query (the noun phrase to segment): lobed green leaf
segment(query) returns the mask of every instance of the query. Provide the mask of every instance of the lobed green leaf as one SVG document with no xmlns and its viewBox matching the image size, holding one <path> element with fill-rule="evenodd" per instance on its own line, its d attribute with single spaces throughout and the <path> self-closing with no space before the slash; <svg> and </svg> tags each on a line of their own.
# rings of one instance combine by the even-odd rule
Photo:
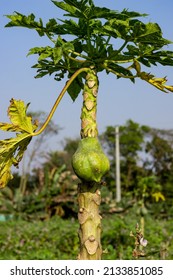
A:
<svg viewBox="0 0 173 280">
<path fill-rule="evenodd" d="M 21 14 L 17 12 L 16 12 L 12 15 L 7 15 L 5 16 L 11 20 L 7 25 L 6 23 L 5 27 L 12 27 L 16 26 L 25 27 L 36 30 L 40 36 L 44 36 L 45 31 L 45 27 L 44 29 L 42 19 L 39 19 L 39 22 L 35 21 L 35 15 L 33 14 L 31 14 L 27 16 Z"/>
<path fill-rule="evenodd" d="M 67 91 L 72 99 L 74 101 L 75 101 L 81 91 L 82 88 L 83 90 L 83 85 L 84 87 L 82 80 L 82 75 L 79 75 L 72 83 L 68 88 Z"/>
<path fill-rule="evenodd" d="M 69 13 L 68 15 L 74 17 L 83 17 L 82 11 L 81 10 L 81 6 L 79 2 L 74 0 L 75 1 L 54 1 L 52 0 L 53 3 L 59 8 Z"/>
</svg>

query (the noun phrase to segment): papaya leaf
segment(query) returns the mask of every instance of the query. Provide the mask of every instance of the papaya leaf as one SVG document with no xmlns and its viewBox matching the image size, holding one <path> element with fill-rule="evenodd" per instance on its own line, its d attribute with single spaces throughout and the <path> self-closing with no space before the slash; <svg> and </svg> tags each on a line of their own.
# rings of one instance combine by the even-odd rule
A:
<svg viewBox="0 0 173 280">
<path fill-rule="evenodd" d="M 122 66 L 115 63 L 109 63 L 107 69 L 108 73 L 110 72 L 114 73 L 117 77 L 118 78 L 124 77 L 129 78 L 134 84 L 135 80 L 134 77 L 135 79 L 135 77 L 132 72 L 128 69 L 123 67 Z"/>
<path fill-rule="evenodd" d="M 79 2 L 75 1 L 65 1 L 63 2 L 59 1 L 52 1 L 57 7 L 69 13 L 66 15 L 73 17 L 84 17 L 84 14 L 83 16 L 81 9 L 80 11 L 81 6 Z M 66 2 L 67 3 L 63 3 L 65 2 Z"/>
<path fill-rule="evenodd" d="M 53 48 L 53 59 L 55 64 L 56 64 L 61 60 L 63 52 L 62 54 L 62 48 L 58 47 L 57 48 Z"/>
<path fill-rule="evenodd" d="M 29 104 L 25 105 L 23 101 L 19 100 L 11 99 L 9 108 L 8 109 L 8 115 L 11 123 L 0 123 L 0 129 L 4 131 L 16 132 L 16 137 L 3 140 L 0 140 L 0 188 L 4 188 L 13 177 L 11 170 L 12 165 L 17 167 L 22 158 L 25 151 L 32 138 L 34 132 L 38 126 L 36 122 L 32 123 L 31 117 L 27 116 L 26 113 Z"/>
<path fill-rule="evenodd" d="M 34 54 L 38 54 L 39 56 L 38 61 L 43 60 L 49 57 L 52 57 L 53 56 L 52 52 L 52 48 L 49 46 L 45 46 L 47 47 L 39 47 L 31 48 L 29 51 L 28 56 Z"/>
<path fill-rule="evenodd" d="M 167 85 L 165 84 L 167 81 L 166 77 L 160 78 L 158 78 L 153 75 L 149 73 L 147 73 L 143 71 L 144 72 L 138 72 L 138 76 L 143 80 L 144 80 L 158 89 L 166 93 L 171 92 L 173 92 L 173 86 L 171 85 Z"/>
<path fill-rule="evenodd" d="M 68 88 L 67 91 L 72 99 L 74 101 L 75 101 L 79 94 L 81 90 L 81 88 L 82 90 L 84 86 L 82 81 L 82 77 L 81 76 L 83 75 L 79 75 L 72 83 Z"/>
<path fill-rule="evenodd" d="M 78 38 L 78 36 L 82 36 L 86 35 L 86 24 L 85 20 L 82 19 L 81 18 L 77 24 L 74 20 L 70 19 L 71 20 L 62 20 L 58 19 L 63 23 L 61 26 L 62 30 L 63 28 L 64 34 L 69 34 L 76 35 Z M 81 23 L 82 20 L 82 25 Z"/>
<path fill-rule="evenodd" d="M 136 43 L 145 44 L 153 46 L 156 48 L 158 47 L 159 48 L 165 45 L 167 45 L 171 43 L 172 42 L 162 37 L 162 32 L 160 26 L 156 23 L 149 23 L 145 24 L 137 20 L 134 20 L 130 22 L 131 27 L 133 31 L 131 36 L 130 41 L 132 41 Z M 133 25 L 132 23 L 133 21 Z"/>
<path fill-rule="evenodd" d="M 35 15 L 33 13 L 27 16 L 21 14 L 17 12 L 16 12 L 12 15 L 7 15 L 5 16 L 11 20 L 7 25 L 6 23 L 5 27 L 13 27 L 15 26 L 26 27 L 30 29 L 35 29 L 38 33 L 40 36 L 44 36 L 45 30 L 44 26 L 43 28 L 43 23 L 41 17 L 38 22 L 36 21 L 35 20 Z"/>
<path fill-rule="evenodd" d="M 64 14 L 64 16 L 68 16 L 72 17 L 89 19 L 93 15 L 92 11 L 95 6 L 92 0 L 80 0 L 82 1 L 72 0 L 56 1 L 52 0 L 53 3 L 59 8 L 67 12 L 68 12 L 68 14 Z"/>
<path fill-rule="evenodd" d="M 50 37 L 54 37 L 56 35 L 60 35 L 67 34 L 67 32 L 62 25 L 57 22 L 53 17 L 52 19 L 48 19 L 50 20 L 46 23 L 45 28 L 45 29 L 46 36 L 47 34 L 50 40 Z"/>
<path fill-rule="evenodd" d="M 153 52 L 149 55 L 150 56 L 146 55 L 146 58 L 148 58 L 149 62 L 153 64 L 156 63 L 156 62 L 161 64 L 162 65 L 173 66 L 173 51 L 159 51 L 157 52 Z"/>
<path fill-rule="evenodd" d="M 113 18 L 116 16 L 117 12 L 115 11 L 113 11 L 105 7 L 93 7 L 91 11 L 90 19 L 91 17 L 91 19 L 102 18 L 108 19 Z"/>
</svg>

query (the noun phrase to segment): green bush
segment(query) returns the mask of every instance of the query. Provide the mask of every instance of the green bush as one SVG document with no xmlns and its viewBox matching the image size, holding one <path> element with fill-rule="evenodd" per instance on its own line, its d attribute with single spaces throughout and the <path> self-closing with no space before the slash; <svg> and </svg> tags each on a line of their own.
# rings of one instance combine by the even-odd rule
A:
<svg viewBox="0 0 173 280">
<path fill-rule="evenodd" d="M 141 216 L 136 214 L 136 210 L 135 207 L 130 209 L 127 213 L 123 214 L 116 214 L 112 215 L 108 218 L 103 219 L 103 226 L 102 243 L 105 250 L 104 259 L 110 259 L 108 260 L 117 259 L 125 259 L 129 260 L 132 259 L 132 252 L 135 247 L 135 239 L 129 236 L 131 231 L 135 233 L 135 229 L 137 222 L 140 225 Z M 148 244 L 145 249 L 145 256 L 143 259 L 153 260 L 164 259 L 173 259 L 173 225 L 172 220 L 160 220 L 152 217 L 151 215 L 147 214 L 144 218 L 145 223 L 144 226 L 144 238 L 148 240 Z"/>
<path fill-rule="evenodd" d="M 77 259 L 79 242 L 78 239 L 78 221 L 73 219 L 65 220 L 59 217 L 54 217 L 49 220 L 42 221 L 30 222 L 19 220 L 12 220 L 5 222 L 0 222 L 1 231 L 0 234 L 0 260 L 7 260 L 11 259 L 19 260 L 46 260 L 50 259 L 55 260 L 65 260 L 69 259 L 73 260 Z M 134 239 L 130 235 L 131 231 L 135 232 L 136 223 L 140 223 L 140 216 L 135 214 L 135 208 L 131 208 L 126 214 L 111 214 L 103 217 L 102 228 L 102 235 L 103 259 L 107 260 L 120 259 L 132 259 L 132 252 L 134 248 Z M 145 218 L 145 237 L 148 241 L 148 245 L 145 249 L 146 255 L 145 259 L 173 259 L 173 224 L 171 220 L 160 220 L 154 219 L 148 214 Z"/>
<path fill-rule="evenodd" d="M 0 245 L 0 259 L 9 260 L 7 259 L 23 260 L 32 259 L 36 260 L 57 259 L 75 259 L 77 255 L 78 249 L 77 223 L 73 222 L 73 220 L 65 221 L 60 218 L 56 217 L 44 222 L 39 221 L 35 222 L 28 222 L 20 220 L 16 221 L 1 222 Z"/>
</svg>

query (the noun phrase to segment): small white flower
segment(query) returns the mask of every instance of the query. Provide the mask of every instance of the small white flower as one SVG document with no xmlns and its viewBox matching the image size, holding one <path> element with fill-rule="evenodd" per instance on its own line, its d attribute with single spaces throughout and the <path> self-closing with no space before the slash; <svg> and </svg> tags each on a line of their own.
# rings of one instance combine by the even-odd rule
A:
<svg viewBox="0 0 173 280">
<path fill-rule="evenodd" d="M 140 245 L 143 245 L 141 246 L 146 247 L 148 242 L 147 240 L 142 237 L 140 240 Z"/>
</svg>

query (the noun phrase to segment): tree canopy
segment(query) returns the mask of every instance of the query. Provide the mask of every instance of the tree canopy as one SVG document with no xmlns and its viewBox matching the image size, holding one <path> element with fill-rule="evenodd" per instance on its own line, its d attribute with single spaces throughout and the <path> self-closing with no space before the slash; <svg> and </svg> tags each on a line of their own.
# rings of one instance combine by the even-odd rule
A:
<svg viewBox="0 0 173 280">
<path fill-rule="evenodd" d="M 99 72 L 105 70 L 107 74 L 112 73 L 118 78 L 127 78 L 135 83 L 135 78 L 139 78 L 151 84 L 163 92 L 173 91 L 173 87 L 165 84 L 167 80 L 166 77 L 160 78 L 156 78 L 153 74 L 142 70 L 142 66 L 150 67 L 160 65 L 169 66 L 173 66 L 173 51 L 165 49 L 172 41 L 165 39 L 162 35 L 162 31 L 158 23 L 143 23 L 140 18 L 146 18 L 147 14 L 143 14 L 125 9 L 121 12 L 103 7 L 95 6 L 94 1 L 90 0 L 84 0 L 80 1 L 76 0 L 65 0 L 63 1 L 51 1 L 55 6 L 65 12 L 63 19 L 57 19 L 51 18 L 45 25 L 41 18 L 37 21 L 34 14 L 26 15 L 16 12 L 12 15 L 6 15 L 10 20 L 6 27 L 20 26 L 35 30 L 41 36 L 47 36 L 50 40 L 50 45 L 42 47 L 35 47 L 29 50 L 29 55 L 34 54 L 38 54 L 38 62 L 33 67 L 37 69 L 37 73 L 36 78 L 54 74 L 55 79 L 58 81 L 64 78 L 66 73 L 70 78 L 79 68 L 93 66 Z M 83 74 L 79 74 L 68 89 L 68 92 L 73 100 L 75 100 L 83 87 Z"/>
</svg>

